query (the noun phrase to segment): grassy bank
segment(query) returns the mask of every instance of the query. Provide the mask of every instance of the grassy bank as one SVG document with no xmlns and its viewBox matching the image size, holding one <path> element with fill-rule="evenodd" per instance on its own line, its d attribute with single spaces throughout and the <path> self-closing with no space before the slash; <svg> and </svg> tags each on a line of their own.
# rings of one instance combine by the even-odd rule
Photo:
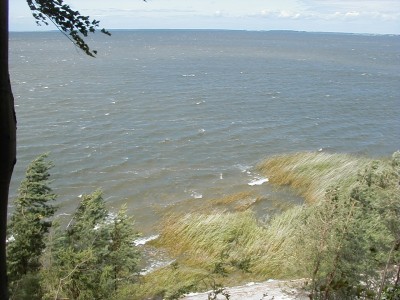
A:
<svg viewBox="0 0 400 300">
<path fill-rule="evenodd" d="M 348 189 L 356 182 L 358 173 L 365 168 L 371 161 L 371 159 L 343 154 L 333 154 L 313 152 L 308 152 L 304 153 L 297 153 L 286 155 L 281 155 L 270 158 L 259 164 L 257 169 L 269 178 L 271 184 L 280 185 L 288 185 L 293 188 L 310 203 L 319 201 L 323 198 L 328 188 L 335 185 L 339 185 L 344 189 Z"/>
<path fill-rule="evenodd" d="M 291 186 L 306 199 L 306 204 L 289 208 L 263 223 L 256 219 L 251 204 L 263 200 L 255 195 L 238 194 L 210 201 L 206 209 L 196 208 L 186 213 L 172 213 L 162 221 L 160 238 L 153 245 L 167 249 L 172 257 L 176 258 L 174 264 L 145 276 L 141 284 L 126 291 L 125 296 L 140 292 L 142 296 L 155 295 L 173 296 L 189 290 L 208 290 L 217 282 L 223 285 L 239 284 L 251 280 L 264 280 L 270 278 L 311 278 L 313 283 L 310 287 L 312 293 L 326 299 L 333 295 L 340 296 L 340 292 L 355 293 L 380 292 L 378 272 L 398 263 L 400 254 L 397 248 L 400 224 L 399 175 L 399 153 L 391 160 L 373 161 L 369 159 L 340 154 L 312 153 L 298 153 L 273 157 L 261 163 L 257 169 L 269 177 L 271 184 Z M 359 286 L 360 281 L 366 282 L 365 286 Z"/>
<path fill-rule="evenodd" d="M 295 236 L 293 231 L 296 227 L 297 217 L 301 210 L 292 209 L 271 220 L 267 227 L 258 221 L 251 210 L 236 212 L 202 214 L 197 212 L 184 215 L 171 215 L 163 223 L 161 237 L 152 244 L 168 249 L 171 256 L 176 258 L 176 262 L 170 266 L 163 268 L 144 277 L 141 286 L 134 292 L 127 295 L 138 294 L 139 289 L 144 295 L 153 294 L 175 295 L 184 290 L 210 290 L 214 282 L 227 286 L 267 278 L 289 278 L 290 269 L 293 256 L 291 246 L 296 243 L 290 239 Z"/>
</svg>

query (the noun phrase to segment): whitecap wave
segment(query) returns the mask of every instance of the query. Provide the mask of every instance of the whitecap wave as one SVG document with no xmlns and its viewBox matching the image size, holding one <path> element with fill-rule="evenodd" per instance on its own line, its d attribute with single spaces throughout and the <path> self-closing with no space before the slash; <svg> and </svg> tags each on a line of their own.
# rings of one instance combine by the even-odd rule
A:
<svg viewBox="0 0 400 300">
<path fill-rule="evenodd" d="M 192 191 L 191 196 L 192 197 L 196 199 L 200 199 L 204 197 L 203 196 L 202 194 L 195 191 Z"/>
<path fill-rule="evenodd" d="M 248 183 L 249 186 L 262 185 L 262 184 L 270 181 L 268 180 L 270 179 L 266 178 L 259 177 L 254 179 Z"/>
<path fill-rule="evenodd" d="M 252 167 L 250 166 L 240 164 L 236 164 L 235 167 L 239 169 L 242 173 L 246 173 L 245 172 L 249 174 L 249 169 Z"/>
<path fill-rule="evenodd" d="M 133 242 L 135 246 L 142 246 L 146 244 L 148 242 L 156 239 L 160 236 L 158 234 L 156 235 L 154 235 L 146 237 L 142 237 L 135 240 Z"/>
</svg>

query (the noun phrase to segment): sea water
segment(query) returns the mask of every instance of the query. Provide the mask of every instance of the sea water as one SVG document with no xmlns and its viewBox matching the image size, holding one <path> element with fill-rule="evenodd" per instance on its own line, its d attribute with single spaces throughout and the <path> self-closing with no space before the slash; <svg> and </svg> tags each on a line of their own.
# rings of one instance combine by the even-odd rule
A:
<svg viewBox="0 0 400 300">
<path fill-rule="evenodd" d="M 55 165 L 51 172 L 54 180 L 51 185 L 59 196 L 60 211 L 68 214 L 75 208 L 82 195 L 101 187 L 109 208 L 116 208 L 126 202 L 140 230 L 150 232 L 167 207 L 181 205 L 182 210 L 190 210 L 185 205 L 187 199 L 202 201 L 244 191 L 256 192 L 276 198 L 276 192 L 264 177 L 255 171 L 254 166 L 263 159 L 273 155 L 301 151 L 342 152 L 373 157 L 388 156 L 400 148 L 400 37 L 387 35 L 364 35 L 275 31 L 265 32 L 230 31 L 141 30 L 137 31 L 115 31 L 111 37 L 96 35 L 87 41 L 100 54 L 95 58 L 87 57 L 78 50 L 60 32 L 10 33 L 10 70 L 18 120 L 18 158 L 11 189 L 14 198 L 28 163 L 41 153 L 48 152 Z M 289 201 L 300 201 L 286 190 L 281 196 Z"/>
</svg>

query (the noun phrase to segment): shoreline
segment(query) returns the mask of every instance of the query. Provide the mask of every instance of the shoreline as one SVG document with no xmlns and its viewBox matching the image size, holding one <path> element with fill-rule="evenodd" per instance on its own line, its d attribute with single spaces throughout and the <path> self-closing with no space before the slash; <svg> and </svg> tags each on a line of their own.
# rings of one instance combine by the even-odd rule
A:
<svg viewBox="0 0 400 300">
<path fill-rule="evenodd" d="M 273 280 L 271 279 L 264 282 L 257 283 L 251 282 L 245 285 L 226 288 L 224 290 L 230 295 L 229 300 L 237 300 L 241 299 L 254 300 L 304 300 L 309 299 L 308 293 L 301 288 L 307 282 L 303 279 L 295 280 Z M 212 291 L 207 292 L 199 293 L 191 293 L 180 299 L 189 300 L 204 300 Z M 222 295 L 218 295 L 216 299 L 227 299 Z"/>
</svg>

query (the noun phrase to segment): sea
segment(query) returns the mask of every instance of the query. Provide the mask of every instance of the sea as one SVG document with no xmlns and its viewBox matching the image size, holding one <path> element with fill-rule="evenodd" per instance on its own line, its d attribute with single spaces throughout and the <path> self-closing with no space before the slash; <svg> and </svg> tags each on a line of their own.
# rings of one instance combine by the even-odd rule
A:
<svg viewBox="0 0 400 300">
<path fill-rule="evenodd" d="M 10 192 L 12 197 L 16 196 L 28 163 L 46 151 L 54 164 L 51 186 L 58 195 L 59 212 L 68 215 L 76 208 L 82 196 L 100 188 L 110 210 L 117 210 L 124 202 L 135 219 L 137 228 L 146 234 L 154 233 L 165 211 L 174 206 L 189 212 L 189 203 L 197 203 L 241 192 L 252 192 L 298 203 L 303 200 L 290 191 L 271 187 L 267 178 L 257 173 L 257 164 L 271 156 L 302 151 L 313 151 L 359 155 L 377 158 L 388 157 L 400 147 L 400 35 L 372 35 L 278 31 L 166 30 L 112 31 L 111 37 L 97 33 L 86 41 L 99 52 L 95 58 L 88 57 L 79 50 L 60 32 L 13 32 L 10 36 L 10 71 L 18 121 L 18 159 Z"/>
</svg>

